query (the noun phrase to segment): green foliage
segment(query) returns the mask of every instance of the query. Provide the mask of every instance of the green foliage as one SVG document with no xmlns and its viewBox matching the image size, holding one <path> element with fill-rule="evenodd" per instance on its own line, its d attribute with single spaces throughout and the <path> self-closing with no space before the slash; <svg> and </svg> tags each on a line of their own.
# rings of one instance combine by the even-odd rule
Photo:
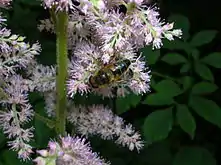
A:
<svg viewBox="0 0 221 165">
<path fill-rule="evenodd" d="M 209 43 L 214 39 L 217 34 L 217 31 L 213 30 L 203 30 L 205 31 L 201 31 L 196 34 L 193 36 L 191 41 L 190 42 L 191 46 L 196 47 L 204 45 Z"/>
<path fill-rule="evenodd" d="M 183 40 L 178 39 L 174 42 L 165 41 L 164 46 L 165 50 L 161 52 L 161 55 L 157 54 L 156 58 L 152 57 L 156 52 L 146 54 L 147 62 L 151 67 L 152 79 L 151 87 L 153 92 L 146 96 L 142 103 L 149 106 L 151 110 L 154 109 L 145 119 L 143 126 L 143 131 L 147 144 L 154 144 L 165 139 L 173 139 L 170 145 L 178 149 L 181 147 L 174 140 L 178 133 L 177 129 L 181 130 L 184 133 L 188 134 L 191 140 L 195 140 L 198 135 L 196 132 L 198 121 L 197 115 L 216 126 L 221 127 L 221 109 L 218 104 L 214 101 L 214 93 L 220 89 L 215 83 L 215 77 L 212 69 L 221 69 L 221 53 L 217 52 L 212 52 L 208 54 L 204 54 L 201 50 L 202 46 L 208 44 L 216 37 L 217 31 L 213 30 L 204 30 L 199 32 L 192 36 L 189 35 L 190 24 L 187 18 L 180 15 L 172 15 L 169 19 L 175 23 L 175 27 L 183 29 Z M 215 165 L 216 163 L 210 152 L 203 148 L 195 147 L 191 147 L 187 148 L 184 148 L 177 153 L 174 158 L 173 165 Z M 158 154 L 154 153 L 152 157 L 154 158 Z M 150 165 L 159 163 L 151 162 Z M 173 126 L 178 126 L 176 130 Z M 149 63 L 149 58 L 152 63 Z M 145 52 L 146 48 L 142 50 Z M 160 162 L 159 165 L 164 163 Z M 156 151 L 160 152 L 160 149 Z"/>
<path fill-rule="evenodd" d="M 135 107 L 140 103 L 141 97 L 141 96 L 133 94 L 129 94 L 131 95 L 128 95 L 124 97 L 118 97 L 116 100 L 116 112 L 117 114 L 121 114 L 125 112 L 130 109 L 130 108 Z"/>
<path fill-rule="evenodd" d="M 212 73 L 210 69 L 210 68 L 205 65 L 201 63 L 195 63 L 195 71 L 199 76 L 205 80 L 212 81 L 213 83 L 214 79 L 213 74 Z"/>
<path fill-rule="evenodd" d="M 174 101 L 173 97 L 178 95 L 183 92 L 182 91 L 179 86 L 178 84 L 171 80 L 163 80 L 153 86 L 153 88 L 158 92 L 148 95 L 146 99 L 145 99 L 143 103 L 145 104 L 154 105 L 169 105 L 174 103 Z"/>
<path fill-rule="evenodd" d="M 163 47 L 170 50 L 183 50 L 187 53 L 190 53 L 191 49 L 190 43 L 189 45 L 188 43 L 181 41 L 183 40 L 176 40 L 175 42 L 171 42 L 167 40 L 165 40 L 164 45 Z"/>
<path fill-rule="evenodd" d="M 49 140 L 55 136 L 55 133 L 54 135 L 52 129 L 51 129 L 46 125 L 47 124 L 43 122 L 36 117 L 35 118 L 34 122 L 35 134 L 35 141 L 33 145 L 35 145 L 37 148 L 42 147 L 46 147 L 48 143 Z M 42 116 L 46 116 L 45 114 L 44 105 L 41 101 L 40 103 L 38 103 L 35 107 L 36 112 L 38 113 Z"/>
<path fill-rule="evenodd" d="M 183 64 L 183 65 L 180 69 L 180 73 L 187 73 L 191 68 L 191 64 L 187 63 Z"/>
<path fill-rule="evenodd" d="M 171 152 L 171 148 L 177 151 L 181 146 L 176 144 L 176 140 L 172 140 L 171 144 L 167 141 L 174 132 L 173 126 L 177 126 L 193 140 L 197 135 L 196 130 L 197 121 L 196 115 L 221 128 L 221 109 L 213 99 L 213 93 L 220 89 L 215 83 L 215 77 L 210 67 L 217 69 L 221 68 L 221 52 L 214 52 L 204 55 L 200 47 L 211 42 L 216 37 L 217 31 L 211 30 L 205 30 L 197 33 L 191 37 L 189 32 L 190 28 L 189 20 L 185 16 L 179 15 L 172 15 L 168 21 L 175 22 L 174 26 L 183 30 L 183 39 L 177 39 L 173 42 L 169 41 L 164 41 L 164 47 L 167 51 L 164 54 L 158 50 L 154 50 L 149 46 L 140 50 L 146 57 L 147 63 L 152 72 L 151 86 L 153 92 L 147 95 L 139 96 L 131 94 L 123 98 L 106 99 L 90 94 L 86 98 L 78 95 L 73 98 L 76 105 L 81 104 L 105 104 L 115 108 L 117 114 L 122 114 L 142 103 L 148 108 L 141 110 L 150 113 L 148 116 L 142 116 L 144 120 L 142 128 L 147 144 L 152 144 L 142 151 L 139 156 L 135 153 L 126 151 L 122 148 L 116 146 L 110 141 L 106 141 L 96 140 L 92 141 L 92 145 L 97 143 L 96 147 L 96 151 L 100 151 L 105 158 L 111 160 L 112 164 L 132 165 L 136 164 L 141 165 L 200 165 L 216 165 L 216 162 L 208 150 L 203 148 L 195 147 L 187 147 L 182 149 L 176 154 L 174 158 Z M 38 13 L 32 9 L 38 6 L 40 1 L 30 0 L 18 0 L 29 7 L 24 8 L 15 1 L 13 9 L 15 10 L 9 15 L 8 24 L 15 31 L 32 39 L 40 38 L 39 39 L 43 49 L 40 59 L 41 63 L 46 64 L 55 64 L 55 50 L 54 52 L 55 43 L 54 39 L 47 38 L 45 35 L 41 36 L 36 27 L 40 12 Z M 54 132 L 51 132 L 47 125 L 37 118 L 34 119 L 35 135 L 35 140 L 32 145 L 39 148 L 45 147 L 49 139 L 54 137 Z M 17 164 L 15 165 L 28 164 L 19 161 L 15 152 L 7 150 L 3 148 L 6 143 L 5 137 L 0 134 L 0 164 L 8 165 Z M 44 117 L 44 103 L 42 101 L 35 104 L 34 109 Z M 30 100 L 34 102 L 37 98 L 31 96 Z M 209 96 L 210 100 L 202 96 L 203 95 Z"/>
<path fill-rule="evenodd" d="M 170 53 L 166 54 L 165 56 L 163 56 L 161 60 L 171 65 L 175 65 L 183 63 L 186 63 L 187 61 L 185 57 L 180 54 L 176 53 Z"/>
<path fill-rule="evenodd" d="M 3 133 L 1 129 L 0 131 L 0 149 L 3 145 L 4 146 L 6 139 L 5 135 Z"/>
<path fill-rule="evenodd" d="M 153 165 L 171 165 L 173 160 L 173 157 L 169 147 L 169 144 L 164 141 L 163 142 L 157 143 L 154 145 L 150 145 L 152 146 L 148 147 L 147 151 L 144 156 L 147 161 L 146 165 L 148 164 Z M 149 156 L 146 156 L 147 155 Z"/>
<path fill-rule="evenodd" d="M 201 59 L 201 62 L 216 68 L 221 68 L 221 53 L 219 52 L 214 52 L 205 57 Z"/>
<path fill-rule="evenodd" d="M 217 85 L 214 84 L 209 82 L 204 81 L 200 82 L 196 84 L 192 87 L 192 92 L 190 93 L 198 95 L 201 94 L 208 94 L 213 92 L 218 89 Z"/>
<path fill-rule="evenodd" d="M 164 93 L 169 97 L 173 97 L 178 95 L 182 92 L 178 84 L 171 80 L 170 80 L 166 79 L 168 80 L 163 80 L 158 83 L 154 86 L 153 87 L 157 92 Z"/>
<path fill-rule="evenodd" d="M 182 149 L 176 154 L 176 155 L 173 162 L 173 165 L 216 165 L 216 162 L 212 155 L 206 149 L 198 147 L 186 147 Z"/>
<path fill-rule="evenodd" d="M 188 76 L 184 76 L 179 79 L 182 85 L 183 91 L 187 90 L 187 89 L 191 88 L 192 85 L 194 81 L 193 77 Z"/>
<path fill-rule="evenodd" d="M 26 4 L 26 5 L 35 6 L 39 7 L 41 5 L 41 1 L 35 0 L 20 0 L 20 2 Z"/>
<path fill-rule="evenodd" d="M 156 93 L 152 94 L 149 94 L 146 99 L 145 99 L 143 103 L 145 104 L 152 105 L 170 105 L 174 103 L 174 102 L 173 98 L 168 96 L 167 94 L 163 93 Z"/>
<path fill-rule="evenodd" d="M 195 134 L 196 126 L 195 120 L 190 111 L 188 107 L 186 106 L 188 105 L 183 104 L 179 104 L 177 105 L 177 109 L 176 118 L 178 123 L 183 130 L 190 135 L 190 136 L 193 140 Z"/>
<path fill-rule="evenodd" d="M 168 109 L 164 109 L 153 112 L 149 115 L 146 117 L 143 128 L 144 129 L 144 133 L 147 143 L 151 143 L 157 141 L 165 139 L 168 135 L 172 128 L 173 121 L 172 112 L 172 108 L 166 108 Z"/>
<path fill-rule="evenodd" d="M 15 151 L 7 150 L 3 150 L 2 152 L 1 150 L 0 157 L 0 165 L 2 162 L 2 165 L 31 165 L 34 164 L 30 161 L 26 162 L 22 162 L 18 159 L 17 158 L 17 153 Z"/>
<path fill-rule="evenodd" d="M 169 105 L 176 104 L 176 115 L 178 123 L 183 130 L 191 136 L 191 138 L 194 138 L 194 133 L 196 128 L 196 124 L 194 118 L 191 113 L 190 109 L 192 109 L 198 114 L 205 119 L 216 125 L 220 126 L 220 122 L 218 119 L 220 117 L 221 110 L 217 104 L 214 101 L 203 98 L 198 95 L 210 94 L 218 89 L 217 85 L 214 82 L 214 77 L 212 72 L 209 66 L 217 68 L 221 68 L 221 54 L 217 52 L 208 55 L 203 58 L 198 47 L 207 44 L 213 40 L 216 36 L 217 32 L 213 30 L 207 30 L 199 32 L 191 38 L 188 36 L 189 32 L 189 21 L 185 17 L 178 15 L 174 15 L 169 18 L 170 20 L 179 19 L 177 20 L 173 21 L 177 23 L 184 32 L 184 40 L 177 40 L 174 42 L 166 42 L 165 47 L 169 50 L 183 50 L 184 54 L 172 52 L 169 52 L 164 55 L 155 62 L 156 68 L 158 67 L 157 63 L 161 61 L 172 67 L 180 66 L 180 70 L 181 78 L 177 77 L 173 77 L 154 71 L 152 72 L 153 76 L 153 80 L 156 76 L 162 78 L 151 87 L 156 91 L 154 93 L 147 95 L 146 99 L 142 102 L 145 104 L 157 106 Z M 186 100 L 185 103 L 181 103 L 177 100 L 177 96 L 181 96 L 182 100 Z M 200 77 L 202 80 L 198 81 Z M 198 75 L 199 77 L 195 76 Z"/>
<path fill-rule="evenodd" d="M 146 55 L 147 63 L 150 65 L 152 65 L 156 63 L 160 56 L 160 52 L 161 51 L 157 50 L 152 51 L 154 50 L 150 47 L 146 47 L 140 50 L 143 54 L 145 57 Z"/>
<path fill-rule="evenodd" d="M 221 109 L 214 101 L 206 99 L 202 97 L 198 96 L 191 96 L 189 100 L 189 105 L 195 112 L 206 120 L 220 127 L 221 127 Z"/>
</svg>

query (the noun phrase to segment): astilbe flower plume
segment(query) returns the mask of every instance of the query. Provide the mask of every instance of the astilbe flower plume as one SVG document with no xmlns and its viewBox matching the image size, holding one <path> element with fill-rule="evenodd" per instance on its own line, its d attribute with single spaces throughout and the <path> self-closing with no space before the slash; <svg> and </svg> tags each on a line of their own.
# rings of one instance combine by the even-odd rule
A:
<svg viewBox="0 0 221 165">
<path fill-rule="evenodd" d="M 174 40 L 174 37 L 181 37 L 182 33 L 180 29 L 173 29 L 173 23 L 167 23 L 159 18 L 158 8 L 145 5 L 146 1 L 142 0 L 97 0 L 93 1 L 87 0 L 79 0 L 72 2 L 68 0 L 64 3 L 64 1 L 52 0 L 43 0 L 44 7 L 59 11 L 69 11 L 68 32 L 68 48 L 71 52 L 68 67 L 69 76 L 67 81 L 68 95 L 72 97 L 79 92 L 82 95 L 93 92 L 104 97 L 122 97 L 132 92 L 137 95 L 149 92 L 150 72 L 143 55 L 139 53 L 139 49 L 145 46 L 150 46 L 154 49 L 158 49 L 162 47 L 162 39 Z M 139 133 L 134 131 L 130 124 L 125 126 L 123 120 L 112 113 L 110 109 L 101 105 L 96 105 L 87 107 L 83 106 L 74 106 L 70 108 L 68 120 L 76 126 L 79 133 L 87 136 L 91 134 L 98 134 L 104 139 L 111 139 L 116 138 L 116 143 L 126 146 L 131 150 L 135 149 L 139 150 L 144 146 Z M 120 80 L 113 81 L 101 87 L 93 88 L 90 82 L 90 77 L 95 75 L 101 70 L 107 66 L 111 66 L 123 60 L 129 60 L 130 62 L 126 72 L 121 76 Z M 39 30 L 45 30 L 55 33 L 55 29 L 53 26 L 53 21 L 47 19 L 42 21 L 39 26 Z M 53 98 L 54 93 L 48 93 L 51 97 L 46 100 L 47 106 L 50 110 L 55 106 L 55 101 Z M 123 5 L 127 10 L 123 13 L 118 7 Z M 49 109 L 48 114 L 54 116 Z M 132 75 L 127 71 L 133 71 Z"/>
<path fill-rule="evenodd" d="M 106 163 L 103 159 L 99 157 L 97 153 L 93 152 L 92 153 L 91 147 L 89 143 L 87 143 L 85 138 L 67 136 L 65 137 L 60 137 L 60 142 L 52 141 L 49 142 L 48 146 L 48 150 L 42 150 L 36 151 L 41 155 L 35 159 L 36 164 L 39 165 L 55 164 L 58 165 L 109 165 L 109 163 Z"/>
<path fill-rule="evenodd" d="M 32 147 L 28 144 L 33 136 L 33 127 L 29 128 L 23 128 L 24 124 L 30 121 L 33 116 L 33 111 L 31 106 L 28 102 L 27 93 L 28 89 L 28 85 L 25 80 L 21 77 L 16 75 L 9 78 L 4 82 L 5 86 L 2 88 L 5 95 L 4 98 L 1 98 L 0 103 L 1 107 L 0 114 L 0 126 L 5 134 L 8 134 L 8 138 L 12 140 L 8 143 L 13 150 L 18 151 L 18 154 L 20 158 L 24 159 L 28 159 L 30 154 L 31 152 L 32 154 Z"/>
<path fill-rule="evenodd" d="M 150 72 L 145 62 L 143 55 L 138 53 L 140 48 L 146 46 L 152 46 L 154 50 L 161 48 L 163 44 L 162 39 L 174 40 L 174 37 L 180 37 L 183 33 L 178 29 L 173 29 L 173 23 L 167 23 L 159 18 L 159 14 L 156 7 L 148 7 L 143 5 L 144 0 L 79 0 L 74 2 L 71 0 L 43 0 L 43 6 L 50 9 L 55 12 L 55 19 L 58 12 L 69 12 L 68 33 L 68 47 L 71 57 L 69 60 L 68 69 L 69 76 L 67 81 L 68 95 L 73 97 L 76 93 L 85 94 L 91 92 L 106 97 L 126 96 L 130 92 L 137 94 L 149 93 Z M 24 125 L 31 120 L 34 114 L 31 106 L 28 102 L 28 91 L 34 91 L 41 92 L 45 98 L 49 116 L 54 116 L 53 110 L 55 106 L 55 88 L 56 66 L 44 66 L 37 63 L 34 57 L 41 52 L 40 44 L 36 43 L 31 45 L 25 42 L 25 37 L 13 34 L 4 26 L 5 19 L 0 15 L 0 97 L 0 126 L 11 141 L 9 143 L 12 149 L 17 151 L 20 158 L 28 160 L 33 148 L 28 144 L 33 136 L 33 128 L 26 128 Z M 131 150 L 137 149 L 139 151 L 143 146 L 140 134 L 134 130 L 131 124 L 125 125 L 123 119 L 113 114 L 110 109 L 101 105 L 85 106 L 69 106 L 69 115 L 68 120 L 76 126 L 79 133 L 83 135 L 98 134 L 104 139 L 114 139 L 116 143 L 127 147 Z M 108 164 L 91 151 L 89 144 L 83 138 L 66 136 L 61 138 L 61 143 L 51 141 L 49 144 L 49 150 L 43 150 L 39 151 L 40 156 L 34 160 L 39 164 L 57 163 L 55 164 L 103 165 Z M 117 80 L 98 88 L 94 88 L 89 81 L 90 77 L 95 75 L 101 70 L 107 66 L 111 66 L 124 60 L 129 60 L 130 64 L 127 67 L 127 71 Z M 48 19 L 41 22 L 38 28 L 41 30 L 45 29 L 54 33 L 56 32 L 52 21 Z M 0 2 L 0 7 L 5 7 L 10 1 L 4 0 Z M 122 5 L 127 9 L 124 13 L 118 8 Z M 23 74 L 18 74 L 21 69 Z M 132 74 L 128 73 L 132 70 Z"/>
<path fill-rule="evenodd" d="M 124 96 L 129 93 L 142 94 L 149 91 L 150 73 L 147 66 L 144 65 L 145 63 L 143 56 L 138 54 L 139 48 L 148 45 L 158 49 L 163 45 L 162 39 L 174 40 L 174 37 L 180 37 L 182 34 L 181 30 L 177 29 L 173 29 L 173 23 L 167 23 L 160 19 L 158 9 L 155 7 L 145 7 L 142 0 L 135 0 L 131 1 L 121 0 L 114 1 L 108 0 L 98 0 L 94 1 L 84 0 L 74 1 L 78 3 L 78 6 L 67 0 L 64 6 L 63 1 L 51 1 L 45 0 L 43 4 L 51 4 L 46 6 L 50 8 L 53 6 L 56 10 L 60 10 L 62 5 L 65 12 L 68 8 L 71 14 L 69 15 L 68 34 L 68 41 L 69 48 L 72 52 L 69 71 L 68 90 L 69 95 L 72 96 L 79 92 L 79 93 L 84 94 L 89 92 L 93 92 L 106 97 L 118 96 Z M 112 82 L 101 88 L 96 89 L 92 88 L 89 82 L 89 78 L 97 73 L 101 69 L 105 67 L 106 65 L 115 63 L 124 59 L 130 59 L 132 64 L 131 64 L 128 69 L 133 71 L 134 73 L 133 77 L 128 80 L 126 75 L 119 81 Z M 52 22 L 46 21 L 41 25 L 40 29 L 55 30 L 49 27 L 51 27 Z M 115 9 L 120 5 L 124 5 L 128 11 L 122 13 L 119 9 Z M 119 88 L 116 92 L 114 91 L 115 87 Z"/>
<path fill-rule="evenodd" d="M 120 0 L 115 1 L 107 0 L 99 0 L 95 1 L 83 0 L 79 0 L 77 6 L 69 2 L 69 11 L 71 14 L 69 15 L 68 34 L 68 40 L 69 48 L 72 52 L 72 56 L 70 61 L 69 68 L 68 92 L 71 97 L 77 93 L 86 94 L 84 93 L 92 92 L 107 97 L 118 96 L 125 96 L 131 92 L 138 94 L 149 92 L 150 72 L 145 64 L 143 55 L 138 53 L 140 48 L 149 45 L 153 47 L 153 49 L 158 49 L 162 47 L 162 39 L 174 40 L 174 37 L 179 37 L 183 34 L 180 29 L 173 29 L 173 23 L 167 23 L 159 18 L 159 13 L 157 7 L 148 7 L 142 4 L 145 2 L 141 0 L 130 0 L 132 1 Z M 101 69 L 108 65 L 110 65 L 125 59 L 131 60 L 131 64 L 128 69 L 133 71 L 134 75 L 128 79 L 128 76 L 122 76 L 120 81 L 112 82 L 101 88 L 96 89 L 92 88 L 90 83 L 89 78 L 97 73 Z M 126 9 L 126 13 L 117 9 L 120 5 L 124 5 Z M 45 28 L 51 27 L 51 25 L 45 26 Z M 56 7 L 60 8 L 60 5 L 53 6 Z M 117 87 L 117 91 L 113 91 Z M 42 25 L 41 30 L 44 29 Z"/>
<path fill-rule="evenodd" d="M 43 93 L 48 92 L 55 91 L 55 85 L 56 73 L 55 66 L 45 66 L 41 64 L 37 64 L 36 62 L 35 67 L 29 68 L 28 72 L 30 83 L 29 81 L 29 85 L 30 91 L 35 91 L 33 90 Z"/>
<path fill-rule="evenodd" d="M 0 0 L 0 8 L 4 8 L 8 7 L 10 3 L 12 0 Z"/>
<path fill-rule="evenodd" d="M 73 9 L 73 4 L 72 0 L 44 0 L 43 3 L 43 5 L 45 9 L 48 8 L 57 7 L 55 8 L 56 12 L 60 11 L 64 11 L 68 12 L 70 10 L 68 9 Z"/>
<path fill-rule="evenodd" d="M 50 117 L 55 117 L 55 110 L 54 112 L 56 105 L 56 95 L 55 91 L 51 91 L 47 92 L 44 92 L 43 94 L 45 101 L 45 106 L 46 112 L 49 118 Z"/>
<path fill-rule="evenodd" d="M 47 30 L 46 31 L 48 32 L 55 33 L 54 25 L 50 19 L 43 19 L 45 20 L 40 20 L 40 24 L 38 26 L 39 31 Z"/>
<path fill-rule="evenodd" d="M 36 43 L 32 45 L 29 44 L 24 42 L 25 37 L 22 37 L 17 35 L 11 34 L 10 30 L 6 29 L 8 28 L 2 27 L 0 25 L 0 37 L 1 35 L 0 42 L 0 76 L 4 76 L 6 77 L 12 75 L 10 74 L 15 74 L 16 70 L 19 68 L 24 68 L 32 66 L 36 63 L 34 59 L 34 56 L 38 55 L 40 50 L 40 44 Z"/>
<path fill-rule="evenodd" d="M 28 144 L 33 136 L 33 127 L 27 128 L 26 129 L 25 124 L 31 120 L 34 114 L 31 106 L 28 101 L 28 91 L 31 91 L 30 86 L 31 80 L 23 75 L 19 75 L 17 71 L 21 70 L 26 71 L 27 68 L 32 68 L 36 62 L 34 56 L 38 55 L 41 50 L 39 44 L 35 43 L 32 45 L 24 42 L 25 38 L 18 35 L 13 34 L 6 28 L 4 23 L 5 19 L 2 18 L 0 13 L 0 78 L 0 127 L 10 140 L 8 143 L 12 150 L 18 151 L 18 157 L 24 160 L 29 159 L 29 157 L 32 152 L 32 147 Z"/>
<path fill-rule="evenodd" d="M 125 124 L 122 118 L 121 118 L 116 115 L 114 115 L 110 108 L 106 107 L 102 105 L 94 105 L 90 106 L 72 106 L 68 118 L 69 121 L 77 126 L 77 130 L 80 134 L 88 136 L 91 135 L 100 135 L 102 139 L 106 139 L 110 140 L 115 139 L 116 144 L 121 144 L 122 146 L 126 146 L 131 150 L 137 149 L 138 151 L 142 148 L 144 144 L 139 133 L 134 130 L 131 124 L 129 124 L 125 125 Z"/>
</svg>

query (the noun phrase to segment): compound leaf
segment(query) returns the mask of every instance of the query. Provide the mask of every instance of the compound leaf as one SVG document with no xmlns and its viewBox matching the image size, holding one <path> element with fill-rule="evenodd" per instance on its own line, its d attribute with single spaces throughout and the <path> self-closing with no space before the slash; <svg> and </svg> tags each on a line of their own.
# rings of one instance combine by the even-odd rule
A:
<svg viewBox="0 0 221 165">
<path fill-rule="evenodd" d="M 141 100 L 141 96 L 135 95 L 136 94 L 131 94 L 129 95 L 128 95 L 124 97 L 118 97 L 116 100 L 116 110 L 117 114 L 121 114 L 125 112 L 131 108 L 131 106 L 135 107 L 140 101 Z"/>
<path fill-rule="evenodd" d="M 148 64 L 148 65 L 152 65 L 156 63 L 158 60 L 160 56 L 160 51 L 158 50 L 153 50 L 152 47 L 148 46 L 149 47 L 146 47 L 142 49 L 141 50 L 141 51 L 146 58 L 145 58 Z"/>
<path fill-rule="evenodd" d="M 192 89 L 192 94 L 204 94 L 211 93 L 218 89 L 217 85 L 216 84 L 204 81 L 205 82 L 201 81 L 203 82 L 200 82 L 194 85 Z"/>
<path fill-rule="evenodd" d="M 165 56 L 163 56 L 161 60 L 171 65 L 178 65 L 176 64 L 186 63 L 187 62 L 186 58 L 182 55 L 177 53 L 170 53 L 166 54 Z"/>
<path fill-rule="evenodd" d="M 221 109 L 214 101 L 210 100 L 207 99 L 199 96 L 191 96 L 189 100 L 189 105 L 195 112 L 206 120 L 220 127 L 221 127 Z"/>
<path fill-rule="evenodd" d="M 189 110 L 187 106 L 183 104 L 179 104 L 178 103 L 177 108 L 176 118 L 180 126 L 185 132 L 189 134 L 192 139 L 194 138 L 195 131 L 196 129 L 196 125 L 194 117 L 192 115 Z"/>
<path fill-rule="evenodd" d="M 195 34 L 192 39 L 190 43 L 191 45 L 195 47 L 204 45 L 210 43 L 215 37 L 217 33 L 217 31 L 215 30 L 203 30 L 205 31 L 201 31 Z"/>
<path fill-rule="evenodd" d="M 200 51 L 196 49 L 193 49 L 191 53 L 192 56 L 195 61 L 198 61 L 200 56 Z"/>
<path fill-rule="evenodd" d="M 150 143 L 161 140 L 165 139 L 168 135 L 172 128 L 173 121 L 172 108 L 172 107 L 169 108 L 152 112 L 151 114 L 146 117 L 145 121 L 143 126 L 144 132 L 145 137 L 148 143 Z"/>
<path fill-rule="evenodd" d="M 201 59 L 202 62 L 216 68 L 221 68 L 221 53 L 219 52 L 215 52 L 213 53 L 212 53 L 205 57 Z"/>
<path fill-rule="evenodd" d="M 189 63 L 185 63 L 185 65 L 184 63 L 180 69 L 180 73 L 184 73 L 188 72 L 191 68 L 191 65 Z"/>
<path fill-rule="evenodd" d="M 195 72 L 201 77 L 205 80 L 208 80 L 212 82 L 214 81 L 214 78 L 212 73 L 210 69 L 210 67 L 209 69 L 206 65 L 199 63 L 195 63 Z"/>
<path fill-rule="evenodd" d="M 180 80 L 179 80 L 182 85 L 183 90 L 185 90 L 189 89 L 192 85 L 194 81 L 194 79 L 192 77 L 188 76 L 183 76 L 185 77 L 181 77 Z"/>
<path fill-rule="evenodd" d="M 164 93 L 168 96 L 176 96 L 180 94 L 182 92 L 178 84 L 177 85 L 174 81 L 166 79 L 167 80 L 163 80 L 158 83 L 152 87 L 158 92 L 163 93 Z"/>
<path fill-rule="evenodd" d="M 152 105 L 159 105 L 157 106 L 166 105 L 170 105 L 174 103 L 174 102 L 173 98 L 169 96 L 165 93 L 152 93 L 154 94 L 149 94 L 146 98 L 143 103 L 145 104 Z"/>
</svg>

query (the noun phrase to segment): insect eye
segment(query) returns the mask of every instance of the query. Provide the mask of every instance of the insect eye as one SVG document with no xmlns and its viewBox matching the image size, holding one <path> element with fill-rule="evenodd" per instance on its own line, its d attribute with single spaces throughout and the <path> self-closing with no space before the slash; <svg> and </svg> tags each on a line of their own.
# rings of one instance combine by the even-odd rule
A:
<svg viewBox="0 0 221 165">
<path fill-rule="evenodd" d="M 80 5 L 80 2 L 76 1 L 77 0 L 72 0 L 73 5 L 78 6 Z"/>
<path fill-rule="evenodd" d="M 118 9 L 119 7 L 119 13 L 121 13 L 126 14 L 127 10 L 126 6 L 124 5 L 119 5 Z"/>
</svg>

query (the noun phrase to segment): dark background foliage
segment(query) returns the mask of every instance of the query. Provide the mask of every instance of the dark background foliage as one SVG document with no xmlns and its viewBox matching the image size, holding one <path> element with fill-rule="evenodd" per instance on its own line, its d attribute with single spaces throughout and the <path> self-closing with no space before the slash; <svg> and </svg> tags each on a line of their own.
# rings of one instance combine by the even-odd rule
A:
<svg viewBox="0 0 221 165">
<path fill-rule="evenodd" d="M 160 11 L 163 18 L 175 21 L 175 26 L 184 30 L 184 41 L 178 40 L 172 43 L 165 42 L 164 48 L 153 52 L 150 48 L 144 48 L 141 50 L 146 57 L 148 65 L 152 72 L 151 89 L 151 93 L 141 96 L 130 95 L 125 98 L 116 98 L 112 100 L 108 99 L 103 100 L 99 97 L 91 95 L 87 96 L 87 104 L 102 103 L 111 106 L 116 113 L 124 118 L 126 122 L 133 123 L 137 130 L 140 130 L 146 143 L 145 147 L 139 154 L 113 144 L 113 142 L 101 140 L 97 137 L 93 137 L 90 139 L 95 151 L 100 152 L 103 157 L 111 161 L 113 165 L 210 165 L 221 164 L 219 155 L 221 151 L 221 92 L 220 88 L 221 80 L 220 76 L 221 60 L 221 36 L 219 32 L 221 31 L 221 22 L 219 18 L 221 13 L 219 0 L 204 1 L 196 0 L 160 0 L 156 2 L 160 7 Z M 7 15 L 9 28 L 15 33 L 26 36 L 29 42 L 39 41 L 42 46 L 42 53 L 38 58 L 39 62 L 46 65 L 55 63 L 55 37 L 47 33 L 41 33 L 36 29 L 40 19 L 48 18 L 48 12 L 43 9 L 36 0 L 14 0 L 12 8 L 3 12 Z M 35 138 L 32 145 L 39 149 L 46 147 L 48 140 L 54 136 L 54 132 L 38 120 L 34 119 L 32 123 L 35 127 Z M 0 132 L 0 164 L 8 165 L 31 164 L 31 162 L 23 163 L 19 162 L 16 157 L 16 153 L 8 150 L 6 138 Z M 32 104 L 37 112 L 44 115 L 44 100 L 36 93 L 30 93 L 30 99 Z M 74 101 L 78 104 L 84 103 L 85 97 L 77 96 Z"/>
</svg>

